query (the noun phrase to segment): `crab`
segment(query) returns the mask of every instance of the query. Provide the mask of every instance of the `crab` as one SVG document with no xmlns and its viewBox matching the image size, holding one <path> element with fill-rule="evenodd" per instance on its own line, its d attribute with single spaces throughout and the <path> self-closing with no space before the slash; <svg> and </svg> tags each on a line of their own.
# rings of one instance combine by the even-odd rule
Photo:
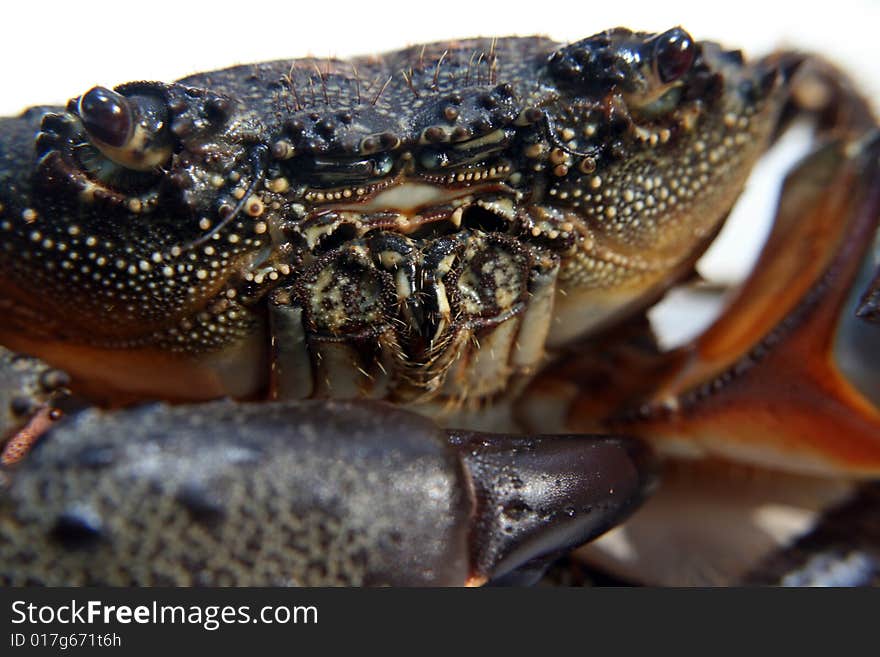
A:
<svg viewBox="0 0 880 657">
<path fill-rule="evenodd" d="M 541 37 L 461 40 L 413 47 L 376 58 L 275 61 L 197 74 L 173 83 L 139 82 L 90 89 L 63 108 L 40 106 L 0 122 L 0 333 L 5 446 L 0 522 L 0 579 L 11 584 L 468 584 L 533 582 L 552 560 L 580 546 L 575 556 L 628 581 L 668 584 L 753 582 L 804 523 L 767 524 L 782 511 L 821 512 L 853 497 L 870 500 L 880 468 L 880 391 L 878 387 L 880 136 L 871 108 L 842 73 L 819 58 L 781 51 L 754 62 L 676 27 L 656 35 L 618 27 L 566 45 Z M 812 121 L 816 149 L 787 176 L 774 227 L 755 269 L 711 326 L 689 345 L 664 350 L 655 339 L 645 313 L 670 289 L 694 282 L 694 264 L 718 233 L 756 161 L 793 120 Z M 837 572 L 877 572 L 847 552 L 826 552 Z M 795 572 L 809 578 L 814 560 Z"/>
</svg>

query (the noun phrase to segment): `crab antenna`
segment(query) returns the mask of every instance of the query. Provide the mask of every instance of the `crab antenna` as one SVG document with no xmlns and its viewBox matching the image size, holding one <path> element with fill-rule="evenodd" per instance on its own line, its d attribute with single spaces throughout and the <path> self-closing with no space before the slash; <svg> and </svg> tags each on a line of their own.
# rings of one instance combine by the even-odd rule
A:
<svg viewBox="0 0 880 657">
<path fill-rule="evenodd" d="M 245 193 L 230 213 L 225 217 L 214 227 L 202 236 L 198 238 L 194 241 L 183 247 L 182 251 L 187 251 L 197 247 L 203 244 L 212 238 L 232 222 L 243 208 L 256 188 L 264 173 L 266 168 L 266 158 L 268 151 L 267 147 L 262 144 L 258 144 L 253 150 L 250 155 L 253 177 Z"/>
<path fill-rule="evenodd" d="M 595 147 L 589 150 L 581 151 L 570 148 L 557 137 L 558 132 L 555 127 L 551 118 L 547 112 L 541 112 L 543 117 L 542 125 L 546 133 L 546 136 L 549 142 L 563 151 L 571 155 L 582 157 L 595 157 L 599 155 L 600 151 L 600 147 Z"/>
</svg>

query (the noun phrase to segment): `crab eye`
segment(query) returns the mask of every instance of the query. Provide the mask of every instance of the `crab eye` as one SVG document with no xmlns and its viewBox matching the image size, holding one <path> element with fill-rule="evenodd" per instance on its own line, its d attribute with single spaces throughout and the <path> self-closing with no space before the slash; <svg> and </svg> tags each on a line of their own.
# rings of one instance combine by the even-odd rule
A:
<svg viewBox="0 0 880 657">
<path fill-rule="evenodd" d="M 654 48 L 654 62 L 659 79 L 664 83 L 670 83 L 680 78 L 691 68 L 695 55 L 695 45 L 691 36 L 681 28 L 676 27 L 662 34 L 657 38 Z"/>
<path fill-rule="evenodd" d="M 117 165 L 137 171 L 148 171 L 164 163 L 170 158 L 173 148 L 172 140 L 167 124 L 167 108 L 163 99 L 153 94 L 139 94 L 127 96 L 103 87 L 94 87 L 80 98 L 77 107 L 77 112 L 93 146 L 105 157 Z"/>
<path fill-rule="evenodd" d="M 103 87 L 95 87 L 81 97 L 78 107 L 79 114 L 89 135 L 113 147 L 122 147 L 130 137 L 132 127 L 134 122 L 131 107 L 123 96 L 113 91 Z"/>
</svg>

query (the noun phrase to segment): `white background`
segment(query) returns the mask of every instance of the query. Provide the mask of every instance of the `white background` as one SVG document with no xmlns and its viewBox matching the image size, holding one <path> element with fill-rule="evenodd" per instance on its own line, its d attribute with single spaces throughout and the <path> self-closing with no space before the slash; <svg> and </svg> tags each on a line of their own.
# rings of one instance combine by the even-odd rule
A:
<svg viewBox="0 0 880 657">
<path fill-rule="evenodd" d="M 305 56 L 343 56 L 388 50 L 419 42 L 473 36 L 545 34 L 562 41 L 575 40 L 616 25 L 659 32 L 679 23 L 697 39 L 711 38 L 758 55 L 779 46 L 795 46 L 826 53 L 856 73 L 862 83 L 876 97 L 880 96 L 880 0 L 838 0 L 787 2 L 729 0 L 693 2 L 670 0 L 525 0 L 434 0 L 427 2 L 392 0 L 312 0 L 308 2 L 253 0 L 199 2 L 147 0 L 105 2 L 20 0 L 4 5 L 0 39 L 1 72 L 0 115 L 14 114 L 32 103 L 61 103 L 97 84 L 108 86 L 134 79 L 155 79 L 168 81 L 196 71 L 254 61 Z"/>
</svg>

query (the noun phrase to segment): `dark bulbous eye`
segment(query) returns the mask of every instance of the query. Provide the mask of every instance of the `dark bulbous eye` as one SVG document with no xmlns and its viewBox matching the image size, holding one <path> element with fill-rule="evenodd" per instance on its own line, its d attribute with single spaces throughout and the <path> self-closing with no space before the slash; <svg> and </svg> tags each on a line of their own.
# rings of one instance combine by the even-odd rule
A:
<svg viewBox="0 0 880 657">
<path fill-rule="evenodd" d="M 148 171 L 168 161 L 172 154 L 174 146 L 173 135 L 169 127 L 169 109 L 162 92 L 142 83 L 143 89 L 128 89 L 124 95 L 104 87 L 94 87 L 83 95 L 77 103 L 76 111 L 92 146 L 106 158 L 123 167 L 139 171 Z"/>
<path fill-rule="evenodd" d="M 680 28 L 674 28 L 658 36 L 654 48 L 654 61 L 657 73 L 663 83 L 672 82 L 682 77 L 691 67 L 694 60 L 696 47 L 692 38 L 687 32 Z"/>
<path fill-rule="evenodd" d="M 118 148 L 124 146 L 130 137 L 134 121 L 129 103 L 123 96 L 109 89 L 99 86 L 92 89 L 82 96 L 79 102 L 78 110 L 84 126 L 89 134 L 110 146 Z"/>
</svg>

